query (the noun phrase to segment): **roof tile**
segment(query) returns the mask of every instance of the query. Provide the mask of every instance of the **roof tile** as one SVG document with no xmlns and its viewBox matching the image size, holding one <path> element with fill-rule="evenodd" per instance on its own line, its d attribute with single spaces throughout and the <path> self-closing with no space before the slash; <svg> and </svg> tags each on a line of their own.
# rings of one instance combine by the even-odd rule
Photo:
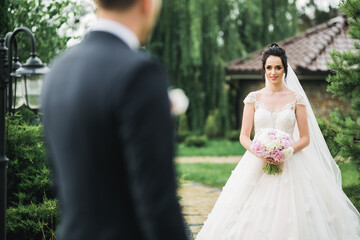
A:
<svg viewBox="0 0 360 240">
<path fill-rule="evenodd" d="M 327 72 L 328 70 L 326 62 L 331 60 L 329 52 L 334 49 L 341 52 L 353 49 L 355 40 L 351 39 L 346 33 L 349 27 L 347 23 L 346 17 L 339 16 L 330 20 L 329 21 L 311 28 L 300 34 L 277 43 L 286 50 L 289 62 L 295 71 L 317 72 L 315 71 Z M 261 56 L 263 49 L 254 52 L 250 54 L 251 58 L 248 60 L 238 59 L 231 62 L 230 63 L 227 69 L 228 74 L 240 74 L 244 72 L 253 72 L 258 74 L 261 69 Z"/>
</svg>

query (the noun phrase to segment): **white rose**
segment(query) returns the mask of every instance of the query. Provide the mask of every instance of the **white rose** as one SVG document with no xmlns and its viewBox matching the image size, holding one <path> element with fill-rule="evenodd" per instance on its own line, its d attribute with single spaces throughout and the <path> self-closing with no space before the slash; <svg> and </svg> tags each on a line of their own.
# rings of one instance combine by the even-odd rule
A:
<svg viewBox="0 0 360 240">
<path fill-rule="evenodd" d="M 283 152 L 285 159 L 286 160 L 290 159 L 293 155 L 294 150 L 293 147 L 289 147 L 289 148 L 283 150 Z"/>
<path fill-rule="evenodd" d="M 187 109 L 189 105 L 189 100 L 182 89 L 173 89 L 168 92 L 171 105 L 171 113 L 176 116 L 178 116 L 186 112 Z"/>
<path fill-rule="evenodd" d="M 273 141 L 269 142 L 269 143 L 265 145 L 266 150 L 270 152 L 271 152 L 276 148 L 277 144 L 277 142 L 276 141 Z"/>
</svg>

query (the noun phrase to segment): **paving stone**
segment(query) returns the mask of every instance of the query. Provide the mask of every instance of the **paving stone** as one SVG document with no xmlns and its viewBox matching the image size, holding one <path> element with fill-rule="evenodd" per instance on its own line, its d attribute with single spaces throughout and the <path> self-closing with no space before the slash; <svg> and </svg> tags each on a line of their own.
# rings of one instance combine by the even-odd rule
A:
<svg viewBox="0 0 360 240">
<path fill-rule="evenodd" d="M 206 220 L 208 215 L 211 211 L 219 195 L 221 190 L 217 188 L 209 187 L 201 184 L 195 183 L 186 183 L 178 190 L 179 194 L 182 198 L 180 202 L 182 208 L 182 212 L 186 221 L 187 222 L 193 237 L 195 239 L 197 234 L 201 229 L 205 220 Z"/>
</svg>

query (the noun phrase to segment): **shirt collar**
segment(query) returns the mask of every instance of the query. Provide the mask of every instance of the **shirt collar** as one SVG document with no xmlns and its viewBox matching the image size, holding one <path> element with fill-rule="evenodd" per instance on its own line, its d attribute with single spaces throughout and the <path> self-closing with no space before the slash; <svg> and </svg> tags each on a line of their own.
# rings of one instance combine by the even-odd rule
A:
<svg viewBox="0 0 360 240">
<path fill-rule="evenodd" d="M 108 19 L 100 18 L 99 18 L 95 24 L 91 29 L 91 31 L 101 31 L 110 33 L 114 35 L 124 41 L 130 48 L 134 50 L 138 48 L 140 46 L 138 38 L 129 28 L 117 22 Z"/>
</svg>

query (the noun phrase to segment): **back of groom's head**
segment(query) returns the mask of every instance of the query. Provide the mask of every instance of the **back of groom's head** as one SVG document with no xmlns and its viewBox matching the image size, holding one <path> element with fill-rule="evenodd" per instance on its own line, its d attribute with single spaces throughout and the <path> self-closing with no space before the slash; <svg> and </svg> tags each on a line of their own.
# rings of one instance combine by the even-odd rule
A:
<svg viewBox="0 0 360 240">
<path fill-rule="evenodd" d="M 106 9 L 111 9 L 126 10 L 136 3 L 139 0 L 95 0 L 95 2 L 103 8 Z"/>
<path fill-rule="evenodd" d="M 94 0 L 97 5 L 98 5 L 97 14 L 99 18 L 103 18 L 115 21 L 125 26 L 136 34 L 141 44 L 145 44 L 147 41 L 156 22 L 157 17 L 161 8 L 162 0 Z"/>
</svg>

